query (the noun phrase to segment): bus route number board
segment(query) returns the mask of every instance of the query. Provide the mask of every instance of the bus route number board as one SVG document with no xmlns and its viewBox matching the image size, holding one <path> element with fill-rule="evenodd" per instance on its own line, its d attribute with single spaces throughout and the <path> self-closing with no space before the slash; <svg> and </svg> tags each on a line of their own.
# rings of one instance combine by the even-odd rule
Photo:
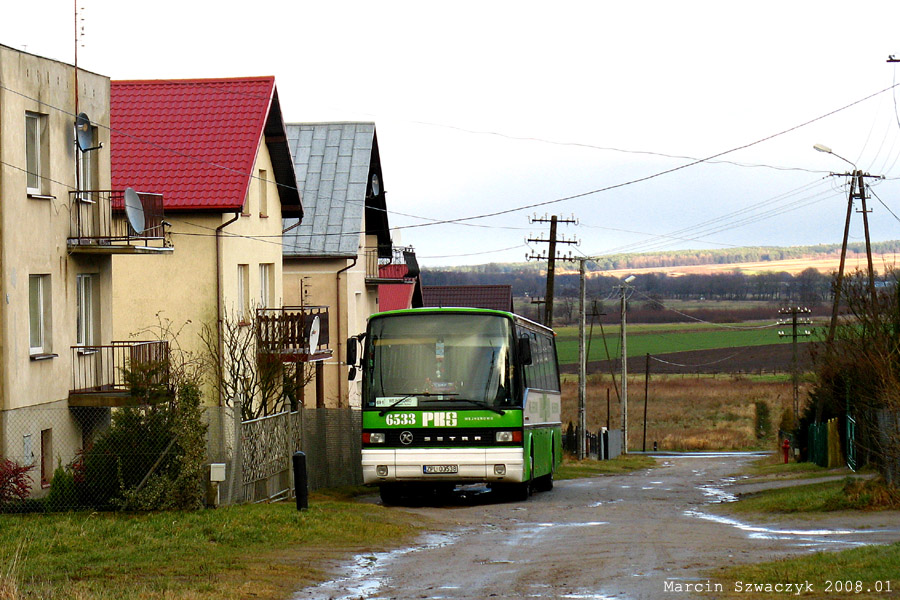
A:
<svg viewBox="0 0 900 600">
<path fill-rule="evenodd" d="M 458 465 L 424 465 L 423 470 L 424 474 L 454 474 L 458 473 Z"/>
</svg>

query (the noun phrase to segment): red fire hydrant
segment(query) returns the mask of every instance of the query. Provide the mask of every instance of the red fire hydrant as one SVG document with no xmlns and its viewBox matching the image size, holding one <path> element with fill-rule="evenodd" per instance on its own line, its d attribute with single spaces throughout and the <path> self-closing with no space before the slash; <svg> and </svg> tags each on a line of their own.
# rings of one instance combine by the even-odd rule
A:
<svg viewBox="0 0 900 600">
<path fill-rule="evenodd" d="M 789 455 L 791 444 L 789 440 L 786 438 L 783 442 L 782 446 L 784 459 L 784 463 L 787 464 L 789 461 Z"/>
</svg>

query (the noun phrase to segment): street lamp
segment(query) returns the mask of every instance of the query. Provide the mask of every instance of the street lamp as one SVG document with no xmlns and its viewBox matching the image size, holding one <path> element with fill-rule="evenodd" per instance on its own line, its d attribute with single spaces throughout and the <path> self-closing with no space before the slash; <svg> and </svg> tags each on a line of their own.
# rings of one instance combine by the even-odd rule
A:
<svg viewBox="0 0 900 600">
<path fill-rule="evenodd" d="M 622 368 L 621 377 L 622 401 L 622 425 L 623 439 L 622 446 L 623 454 L 627 454 L 627 435 L 628 431 L 627 424 L 627 350 L 626 343 L 627 339 L 626 332 L 626 290 L 629 284 L 635 280 L 635 276 L 631 275 L 624 279 L 622 285 L 619 286 L 621 291 L 621 351 L 622 355 L 621 364 Z"/>
<path fill-rule="evenodd" d="M 855 163 L 837 154 L 829 147 L 818 143 L 813 145 L 814 149 L 819 152 L 830 154 L 846 162 L 854 167 L 854 171 L 858 170 Z"/>
</svg>

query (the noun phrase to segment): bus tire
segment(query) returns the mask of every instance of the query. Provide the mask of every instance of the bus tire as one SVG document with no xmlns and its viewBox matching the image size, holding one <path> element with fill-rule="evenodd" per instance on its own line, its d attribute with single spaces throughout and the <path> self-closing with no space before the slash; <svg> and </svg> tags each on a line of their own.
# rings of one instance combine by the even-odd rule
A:
<svg viewBox="0 0 900 600">
<path fill-rule="evenodd" d="M 552 490 L 554 486 L 553 473 L 553 467 L 555 463 L 555 455 L 551 455 L 551 471 L 547 474 L 540 477 L 535 480 L 535 487 L 536 491 L 544 492 Z"/>
<path fill-rule="evenodd" d="M 381 484 L 379 487 L 379 492 L 382 504 L 388 506 L 400 504 L 400 502 L 403 497 L 402 491 L 399 485 L 395 484 Z"/>
</svg>

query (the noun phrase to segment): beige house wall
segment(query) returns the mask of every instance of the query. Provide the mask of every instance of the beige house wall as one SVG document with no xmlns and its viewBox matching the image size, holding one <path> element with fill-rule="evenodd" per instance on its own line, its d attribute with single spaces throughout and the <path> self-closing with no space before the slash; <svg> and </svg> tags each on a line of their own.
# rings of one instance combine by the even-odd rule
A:
<svg viewBox="0 0 900 600">
<path fill-rule="evenodd" d="M 52 430 L 52 461 L 69 462 L 81 444 L 80 426 L 68 408 L 68 394 L 72 383 L 73 361 L 84 360 L 71 351 L 76 342 L 76 276 L 89 273 L 94 275 L 94 344 L 103 344 L 111 340 L 111 270 L 109 257 L 69 254 L 67 249 L 70 221 L 70 189 L 76 189 L 76 157 L 73 114 L 84 111 L 97 126 L 97 135 L 104 148 L 90 153 L 95 162 L 93 189 L 110 189 L 109 134 L 109 78 L 79 70 L 77 110 L 75 103 L 75 71 L 73 66 L 0 46 L 0 232 L 0 455 L 27 465 L 31 460 L 40 466 L 41 431 Z M 39 357 L 31 354 L 29 339 L 29 275 L 46 275 L 49 290 L 44 354 Z M 26 111 L 41 115 L 41 182 L 39 194 L 27 194 L 25 124 Z M 29 438 L 32 457 L 24 453 Z"/>
<path fill-rule="evenodd" d="M 314 257 L 294 258 L 284 257 L 284 283 L 285 305 L 294 306 L 327 306 L 329 311 L 329 346 L 334 352 L 333 357 L 324 363 L 323 373 L 324 401 L 326 407 L 350 407 L 359 408 L 361 404 L 361 378 L 358 374 L 354 381 L 348 381 L 349 368 L 346 363 L 346 339 L 365 331 L 368 317 L 378 310 L 377 285 L 366 284 L 366 267 L 364 257 L 364 248 L 378 246 L 375 236 L 361 235 L 357 261 L 342 258 Z M 315 382 L 311 382 L 304 392 L 306 406 L 316 406 Z"/>
<path fill-rule="evenodd" d="M 201 335 L 204 326 L 215 329 L 220 306 L 223 318 L 236 319 L 240 300 L 238 296 L 238 265 L 247 265 L 249 283 L 247 289 L 251 311 L 260 304 L 260 265 L 271 265 L 269 300 L 272 306 L 281 306 L 282 286 L 281 207 L 270 157 L 266 144 L 261 141 L 243 213 L 199 212 L 174 212 L 166 214 L 175 251 L 169 255 L 148 257 L 116 256 L 113 260 L 114 334 L 121 339 L 159 339 L 161 324 L 166 324 L 177 337 L 178 344 L 183 351 L 197 357 L 207 353 Z M 219 402 L 211 387 L 204 388 L 205 401 L 211 405 Z M 263 186 L 258 178 L 260 170 L 264 170 L 269 181 Z M 261 203 L 260 195 L 264 188 L 268 202 Z M 221 228 L 217 253 L 216 228 Z M 259 212 L 264 203 L 265 212 Z M 217 254 L 220 267 L 217 271 Z"/>
</svg>

